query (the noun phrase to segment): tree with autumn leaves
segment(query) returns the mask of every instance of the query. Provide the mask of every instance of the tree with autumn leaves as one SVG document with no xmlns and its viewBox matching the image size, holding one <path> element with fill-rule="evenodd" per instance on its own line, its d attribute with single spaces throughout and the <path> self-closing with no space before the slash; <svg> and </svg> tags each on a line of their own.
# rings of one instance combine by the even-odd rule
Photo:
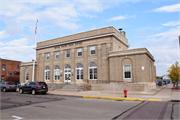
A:
<svg viewBox="0 0 180 120">
<path fill-rule="evenodd" d="M 6 80 L 4 81 L 11 81 L 15 82 L 16 85 L 18 81 L 19 83 L 19 75 L 15 75 L 13 76 L 7 76 Z"/>
<path fill-rule="evenodd" d="M 169 70 L 166 72 L 170 73 L 168 75 L 171 79 L 171 80 L 177 84 L 175 84 L 176 86 L 174 87 L 178 88 L 178 84 L 180 75 L 180 65 L 176 60 L 175 64 L 172 64 L 170 68 L 169 66 Z"/>
</svg>

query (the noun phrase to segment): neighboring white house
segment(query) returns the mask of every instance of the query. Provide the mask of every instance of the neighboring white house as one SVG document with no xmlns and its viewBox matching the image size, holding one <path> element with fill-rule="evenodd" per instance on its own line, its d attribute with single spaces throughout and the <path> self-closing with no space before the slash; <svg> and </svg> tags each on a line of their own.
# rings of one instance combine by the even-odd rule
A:
<svg viewBox="0 0 180 120">
<path fill-rule="evenodd" d="M 165 75 L 161 78 L 164 79 L 172 79 L 167 75 Z"/>
</svg>

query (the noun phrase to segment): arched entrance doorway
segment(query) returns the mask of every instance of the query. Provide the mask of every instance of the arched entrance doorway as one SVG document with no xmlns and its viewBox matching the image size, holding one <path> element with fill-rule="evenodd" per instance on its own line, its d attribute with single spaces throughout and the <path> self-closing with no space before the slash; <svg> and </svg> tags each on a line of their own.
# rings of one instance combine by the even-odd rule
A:
<svg viewBox="0 0 180 120">
<path fill-rule="evenodd" d="M 71 66 L 67 64 L 65 67 L 64 74 L 65 78 L 64 76 L 64 82 L 66 83 L 70 83 L 71 81 Z"/>
</svg>

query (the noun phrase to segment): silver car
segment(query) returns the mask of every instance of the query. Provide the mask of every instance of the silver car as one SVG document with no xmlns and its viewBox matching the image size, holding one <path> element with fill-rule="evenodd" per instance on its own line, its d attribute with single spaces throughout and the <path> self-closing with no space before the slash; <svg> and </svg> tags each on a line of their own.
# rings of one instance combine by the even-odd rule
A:
<svg viewBox="0 0 180 120">
<path fill-rule="evenodd" d="M 0 86 L 1 86 L 1 91 L 5 92 L 8 91 L 14 91 L 15 92 L 17 88 L 17 84 L 16 86 L 15 82 L 2 82 Z"/>
</svg>

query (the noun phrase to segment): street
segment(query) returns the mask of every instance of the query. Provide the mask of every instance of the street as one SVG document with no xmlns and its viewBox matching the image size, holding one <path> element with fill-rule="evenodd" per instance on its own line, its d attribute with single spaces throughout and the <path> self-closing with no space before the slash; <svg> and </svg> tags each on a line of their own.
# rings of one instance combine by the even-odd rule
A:
<svg viewBox="0 0 180 120">
<path fill-rule="evenodd" d="M 17 92 L 7 92 L 5 93 L 1 92 L 1 119 L 105 119 L 109 120 L 114 119 L 179 119 L 179 102 L 159 102 L 151 101 L 147 102 L 147 101 L 143 102 L 139 101 L 122 101 L 112 100 L 94 99 L 78 97 L 69 96 L 51 95 L 50 94 L 44 95 L 39 94 L 37 95 L 32 95 L 28 93 L 20 94 Z"/>
</svg>

